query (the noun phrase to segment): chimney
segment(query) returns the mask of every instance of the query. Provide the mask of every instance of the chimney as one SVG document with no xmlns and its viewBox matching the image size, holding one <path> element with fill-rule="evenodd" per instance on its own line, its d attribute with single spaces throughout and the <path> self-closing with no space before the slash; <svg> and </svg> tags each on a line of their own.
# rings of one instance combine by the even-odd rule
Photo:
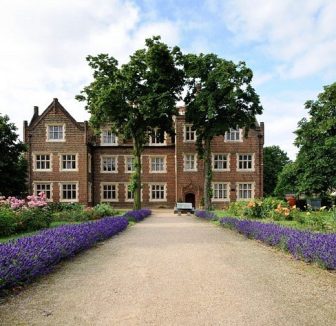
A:
<svg viewBox="0 0 336 326">
<path fill-rule="evenodd" d="M 34 106 L 34 116 L 38 116 L 39 114 L 39 107 L 38 106 Z"/>
</svg>

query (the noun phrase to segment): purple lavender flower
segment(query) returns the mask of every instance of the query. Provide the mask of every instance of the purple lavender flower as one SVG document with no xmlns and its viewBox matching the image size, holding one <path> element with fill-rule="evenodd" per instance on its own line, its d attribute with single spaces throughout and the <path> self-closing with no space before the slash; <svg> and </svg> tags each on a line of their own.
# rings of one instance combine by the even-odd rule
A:
<svg viewBox="0 0 336 326">
<path fill-rule="evenodd" d="M 138 210 L 134 210 L 126 212 L 123 216 L 126 218 L 130 219 L 134 219 L 135 222 L 139 222 L 150 215 L 151 215 L 151 210 L 145 208 Z"/>
</svg>

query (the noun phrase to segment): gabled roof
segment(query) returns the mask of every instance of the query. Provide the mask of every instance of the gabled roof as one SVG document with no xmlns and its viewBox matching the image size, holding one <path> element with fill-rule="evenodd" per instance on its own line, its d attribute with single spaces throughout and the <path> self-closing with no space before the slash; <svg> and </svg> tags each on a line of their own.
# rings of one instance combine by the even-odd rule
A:
<svg viewBox="0 0 336 326">
<path fill-rule="evenodd" d="M 29 127 L 31 130 L 36 128 L 36 127 L 50 112 L 54 110 L 58 110 L 62 112 L 79 130 L 84 130 L 84 124 L 76 121 L 70 114 L 59 102 L 57 98 L 54 98 L 52 102 L 40 116 L 36 117 L 35 114 L 30 123 Z"/>
</svg>

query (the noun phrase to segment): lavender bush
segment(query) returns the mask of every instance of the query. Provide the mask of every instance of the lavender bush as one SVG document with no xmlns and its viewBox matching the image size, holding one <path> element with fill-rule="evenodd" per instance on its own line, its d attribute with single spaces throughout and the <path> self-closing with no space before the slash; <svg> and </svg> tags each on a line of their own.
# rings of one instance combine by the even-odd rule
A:
<svg viewBox="0 0 336 326">
<path fill-rule="evenodd" d="M 201 210 L 196 210 L 194 214 L 196 216 L 200 218 L 203 218 L 209 220 L 214 220 L 218 218 L 216 216 L 215 213 L 207 211 Z"/>
<path fill-rule="evenodd" d="M 301 259 L 307 262 L 315 262 L 328 269 L 336 269 L 336 234 L 329 234 L 315 233 L 307 231 L 302 231 L 296 230 L 271 223 L 266 223 L 250 220 L 240 220 L 235 218 L 225 217 L 220 220 L 220 223 L 224 226 L 235 229 L 240 233 L 250 238 L 253 238 L 264 242 L 272 246 L 277 246 L 288 251 L 297 259 Z"/>
<path fill-rule="evenodd" d="M 143 221 L 142 220 L 150 215 L 151 215 L 151 210 L 144 208 L 145 209 L 135 210 L 129 211 L 124 214 L 123 216 L 129 220 L 137 222 Z"/>
<path fill-rule="evenodd" d="M 58 263 L 63 259 L 70 257 L 81 251 L 89 248 L 99 241 L 106 239 L 122 231 L 127 227 L 128 223 L 127 219 L 123 217 L 107 217 L 100 220 L 74 225 L 67 225 L 51 229 L 45 230 L 34 236 L 23 238 L 0 245 L 0 290 L 6 288 L 22 283 L 28 282 L 36 277 L 47 273 Z"/>
</svg>

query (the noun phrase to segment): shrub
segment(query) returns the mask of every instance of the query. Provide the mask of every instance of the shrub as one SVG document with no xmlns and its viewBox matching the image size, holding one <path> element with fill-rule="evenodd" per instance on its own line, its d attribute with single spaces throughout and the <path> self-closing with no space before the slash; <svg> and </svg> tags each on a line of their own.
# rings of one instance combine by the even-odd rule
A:
<svg viewBox="0 0 336 326">
<path fill-rule="evenodd" d="M 229 214 L 233 216 L 243 216 L 243 214 L 244 210 L 248 203 L 249 202 L 243 201 L 238 201 L 234 202 L 231 202 L 228 207 L 227 212 Z"/>
<path fill-rule="evenodd" d="M 97 219 L 98 218 L 106 216 L 113 216 L 117 215 L 118 212 L 110 205 L 105 203 L 100 203 L 102 204 L 99 204 L 94 207 L 93 206 L 94 215 Z"/>
<path fill-rule="evenodd" d="M 10 235 L 14 233 L 16 228 L 16 215 L 14 211 L 6 207 L 1 207 L 0 210 L 0 236 L 6 236 Z"/>
<path fill-rule="evenodd" d="M 302 231 L 296 230 L 271 223 L 265 223 L 249 220 L 238 220 L 240 219 L 226 217 L 221 219 L 220 223 L 224 226 L 234 229 L 246 236 L 252 238 L 262 241 L 270 245 L 279 247 L 288 250 L 296 259 L 302 259 L 307 262 L 315 262 L 329 269 L 336 269 L 336 234 L 328 234 L 314 233 L 307 231 Z"/>
<path fill-rule="evenodd" d="M 43 231 L 36 235 L 23 238 L 0 245 L 0 290 L 6 288 L 22 283 L 29 282 L 36 277 L 47 273 L 58 263 L 63 259 L 70 257 L 83 250 L 90 248 L 97 242 L 108 238 L 122 231 L 126 228 L 128 223 L 126 219 L 122 217 L 116 218 L 105 218 L 98 221 L 72 225 L 67 225 Z"/>
<path fill-rule="evenodd" d="M 43 209 L 36 207 L 37 208 L 25 209 L 21 210 L 17 215 L 17 223 L 16 232 L 33 231 L 35 231 L 43 228 L 47 228 L 49 227 L 52 220 L 52 218 L 49 212 Z"/>
</svg>

